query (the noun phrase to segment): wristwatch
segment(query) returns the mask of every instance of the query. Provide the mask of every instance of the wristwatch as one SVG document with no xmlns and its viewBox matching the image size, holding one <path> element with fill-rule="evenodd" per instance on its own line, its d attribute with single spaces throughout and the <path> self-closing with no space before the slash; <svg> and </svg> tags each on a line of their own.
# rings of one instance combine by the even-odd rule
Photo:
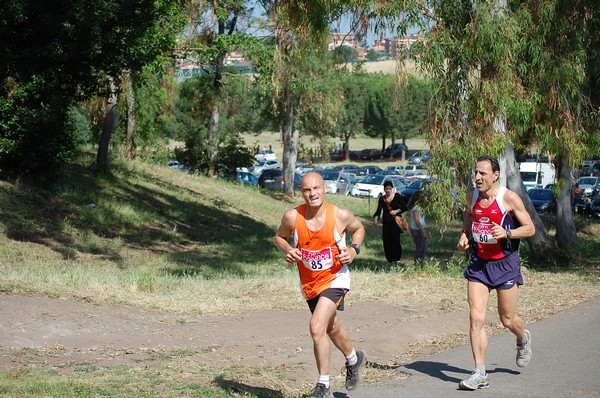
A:
<svg viewBox="0 0 600 398">
<path fill-rule="evenodd" d="M 361 247 L 360 245 L 356 244 L 351 244 L 350 247 L 354 248 L 356 252 L 357 256 L 360 253 Z"/>
<path fill-rule="evenodd" d="M 512 233 L 510 229 L 505 229 L 506 233 L 507 239 L 510 239 L 512 235 Z"/>
</svg>

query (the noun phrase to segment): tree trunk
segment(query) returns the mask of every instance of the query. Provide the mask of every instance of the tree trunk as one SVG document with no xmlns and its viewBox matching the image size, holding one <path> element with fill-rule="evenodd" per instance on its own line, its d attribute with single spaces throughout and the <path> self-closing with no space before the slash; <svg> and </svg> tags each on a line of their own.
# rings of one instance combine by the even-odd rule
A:
<svg viewBox="0 0 600 398">
<path fill-rule="evenodd" d="M 580 256 L 579 245 L 576 228 L 573 217 L 571 189 L 572 189 L 571 169 L 568 163 L 564 157 L 558 157 L 555 162 L 560 190 L 557 199 L 556 228 L 556 237 L 564 254 L 571 259 L 575 259 Z"/>
<path fill-rule="evenodd" d="M 216 177 L 218 174 L 218 145 L 219 141 L 218 137 L 219 115 L 219 107 L 216 102 L 213 106 L 211 116 L 208 135 L 210 152 L 209 167 L 209 177 Z"/>
<path fill-rule="evenodd" d="M 125 82 L 127 94 L 127 127 L 126 146 L 127 158 L 131 160 L 135 159 L 137 155 L 137 150 L 134 137 L 134 132 L 135 128 L 136 118 L 135 98 L 132 78 L 131 73 L 128 69 L 123 75 Z"/>
<path fill-rule="evenodd" d="M 283 144 L 284 147 L 283 156 L 284 194 L 293 196 L 294 192 L 294 171 L 296 162 L 298 138 L 299 134 L 298 130 L 293 130 L 294 114 L 294 106 L 293 95 L 289 87 L 289 82 L 286 83 L 285 98 L 285 112 L 282 126 Z"/>
<path fill-rule="evenodd" d="M 110 78 L 110 93 L 107 99 L 107 103 L 103 125 L 97 154 L 96 167 L 100 172 L 108 172 L 108 150 L 111 137 L 113 133 L 116 129 L 119 123 L 117 108 L 118 103 L 117 86 L 113 78 Z"/>
<path fill-rule="evenodd" d="M 535 253 L 551 253 L 547 250 L 555 247 L 554 242 L 550 236 L 547 229 L 539 215 L 535 209 L 528 195 L 520 175 L 518 165 L 516 161 L 512 145 L 508 144 L 505 154 L 505 160 L 506 168 L 505 174 L 507 187 L 518 194 L 522 199 L 526 209 L 531 217 L 535 227 L 535 234 L 527 240 L 529 244 Z"/>
</svg>

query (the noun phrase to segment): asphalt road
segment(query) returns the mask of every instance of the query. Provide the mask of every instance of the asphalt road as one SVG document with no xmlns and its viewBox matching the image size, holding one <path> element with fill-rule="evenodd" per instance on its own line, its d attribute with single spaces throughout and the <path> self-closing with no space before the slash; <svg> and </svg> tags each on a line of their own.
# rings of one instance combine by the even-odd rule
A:
<svg viewBox="0 0 600 398">
<path fill-rule="evenodd" d="M 554 398 L 600 397 L 600 296 L 558 313 L 553 316 L 527 326 L 532 335 L 532 360 L 526 368 L 518 368 L 515 363 L 516 350 L 514 336 L 508 331 L 489 339 L 486 365 L 489 375 L 490 388 L 474 391 L 466 391 L 458 390 L 458 383 L 463 379 L 468 377 L 473 367 L 472 355 L 468 345 L 449 350 L 434 356 L 410 364 L 398 370 L 409 374 L 407 378 L 376 385 L 364 385 L 354 392 L 337 391 L 333 394 L 335 398 L 392 398 L 404 397 L 419 398 L 442 397 L 447 398 L 473 396 L 501 398 L 505 397 Z"/>
</svg>

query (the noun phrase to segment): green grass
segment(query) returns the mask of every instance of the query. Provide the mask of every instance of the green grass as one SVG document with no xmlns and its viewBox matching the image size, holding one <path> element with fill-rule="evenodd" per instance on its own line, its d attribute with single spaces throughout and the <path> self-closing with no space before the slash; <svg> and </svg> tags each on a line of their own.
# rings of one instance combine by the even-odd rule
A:
<svg viewBox="0 0 600 398">
<path fill-rule="evenodd" d="M 53 184 L 44 187 L 0 181 L 0 292 L 43 295 L 99 303 L 116 303 L 179 314 L 181 323 L 190 322 L 196 315 L 246 313 L 251 311 L 300 307 L 297 274 L 274 246 L 273 236 L 284 211 L 302 202 L 301 197 L 289 198 L 277 192 L 269 192 L 137 162 L 114 162 L 111 175 L 95 175 L 84 162 L 69 166 Z M 137 365 L 105 367 L 81 363 L 50 369 L 35 364 L 0 374 L 0 397 L 231 397 L 298 397 L 297 391 L 286 391 L 283 369 L 205 368 L 189 362 L 188 352 L 167 352 L 152 366 Z M 404 260 L 398 268 L 390 269 L 385 265 L 380 230 L 371 224 L 377 201 L 329 195 L 329 200 L 352 211 L 363 221 L 367 234 L 360 260 L 353 264 L 353 300 L 381 300 L 398 306 L 405 302 L 443 312 L 464 310 L 464 283 L 461 274 L 466 258 L 455 250 L 460 223 L 457 219 L 445 226 L 429 221 L 429 258 L 420 268 L 412 265 L 413 245 L 409 234 L 403 237 Z M 598 223 L 583 221 L 579 224 L 583 266 L 558 264 L 550 271 L 530 265 L 531 290 L 524 302 L 533 318 L 549 313 L 548 300 L 567 302 L 577 293 L 581 298 L 597 295 L 600 241 Z M 255 373 L 270 374 L 269 388 L 249 387 Z M 524 248 L 524 262 L 529 265 L 533 259 Z M 400 284 L 389 283 L 391 274 Z"/>
</svg>

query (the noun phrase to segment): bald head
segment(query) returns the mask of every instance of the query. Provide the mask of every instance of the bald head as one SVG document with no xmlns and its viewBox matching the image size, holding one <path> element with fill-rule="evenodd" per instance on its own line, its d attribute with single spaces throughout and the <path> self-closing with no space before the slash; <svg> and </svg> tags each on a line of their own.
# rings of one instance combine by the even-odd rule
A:
<svg viewBox="0 0 600 398">
<path fill-rule="evenodd" d="M 325 186 L 324 181 L 321 175 L 315 172 L 310 172 L 303 176 L 301 183 L 301 189 L 302 195 L 305 201 L 308 206 L 314 209 L 318 209 L 324 203 L 325 197 Z"/>
<path fill-rule="evenodd" d="M 322 177 L 319 173 L 313 172 L 309 172 L 303 176 L 301 182 L 301 186 L 303 189 L 307 183 L 310 188 L 311 188 L 317 185 L 324 185 L 324 181 Z"/>
</svg>

